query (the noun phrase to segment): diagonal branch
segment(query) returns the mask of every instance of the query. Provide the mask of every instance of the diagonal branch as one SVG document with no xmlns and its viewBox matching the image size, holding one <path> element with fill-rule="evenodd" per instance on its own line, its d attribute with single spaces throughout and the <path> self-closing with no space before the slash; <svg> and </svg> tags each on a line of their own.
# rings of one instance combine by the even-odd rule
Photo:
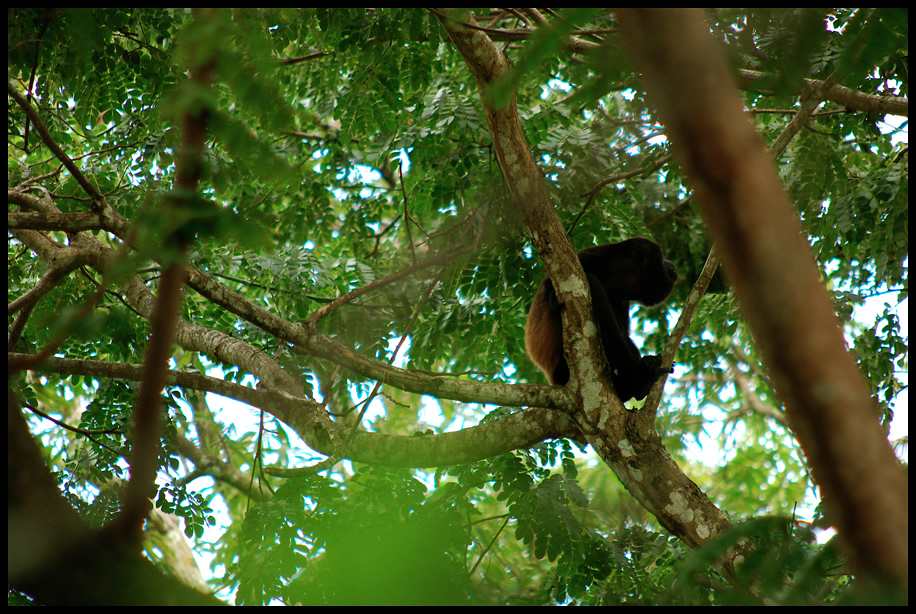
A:
<svg viewBox="0 0 916 614">
<path fill-rule="evenodd" d="M 544 194 L 544 182 L 526 146 L 513 101 L 500 110 L 487 100 L 491 85 L 508 70 L 508 62 L 484 33 L 466 27 L 447 18 L 439 18 L 476 79 L 496 152 L 509 188 L 558 292 L 567 307 L 564 311 L 564 336 L 574 348 L 571 352 L 577 359 L 574 371 L 579 371 L 583 382 L 600 382 L 603 370 L 598 361 L 598 340 L 596 334 L 586 337 L 581 333 L 586 323 L 591 324 L 590 307 L 581 267 L 556 215 Z M 653 429 L 641 431 L 605 382 L 599 386 L 580 384 L 578 392 L 582 410 L 574 416 L 585 424 L 587 438 L 601 458 L 608 464 L 630 493 L 669 530 L 690 546 L 698 546 L 719 535 L 731 525 L 728 519 L 677 466 Z M 724 563 L 727 574 L 735 560 L 731 558 Z"/>
<path fill-rule="evenodd" d="M 866 383 L 846 345 L 832 304 L 772 161 L 772 156 L 747 118 L 720 45 L 710 36 L 701 10 L 639 10 L 617 11 L 637 66 L 643 74 L 648 94 L 665 125 L 676 155 L 695 188 L 703 216 L 720 251 L 736 295 L 771 374 L 774 386 L 786 408 L 786 416 L 809 460 L 854 571 L 871 578 L 908 585 L 908 481 L 880 427 Z M 816 88 L 802 103 L 813 109 L 819 95 Z"/>
</svg>

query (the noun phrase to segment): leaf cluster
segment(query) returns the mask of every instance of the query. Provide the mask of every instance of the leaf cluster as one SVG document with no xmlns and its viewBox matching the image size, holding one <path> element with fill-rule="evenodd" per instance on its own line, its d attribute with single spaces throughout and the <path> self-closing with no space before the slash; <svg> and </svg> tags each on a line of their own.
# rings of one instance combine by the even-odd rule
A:
<svg viewBox="0 0 916 614">
<path fill-rule="evenodd" d="M 154 293 L 163 267 L 165 237 L 182 231 L 195 238 L 187 262 L 246 300 L 294 323 L 337 297 L 457 245 L 474 248 L 446 266 L 418 273 L 334 310 L 317 325 L 320 333 L 368 357 L 392 359 L 392 341 L 408 336 L 398 364 L 484 382 L 545 383 L 524 352 L 523 330 L 530 299 L 545 274 L 508 199 L 473 79 L 432 12 L 405 8 L 236 9 L 219 12 L 204 24 L 185 9 L 8 9 L 9 79 L 29 93 L 51 136 L 133 228 L 129 239 L 100 228 L 87 232 L 126 254 L 104 273 L 85 267 L 61 280 L 34 306 L 14 349 L 32 353 L 59 341 L 57 355 L 86 360 L 140 363 L 150 327 L 117 283 L 134 274 Z M 585 466 L 565 440 L 436 473 L 365 467 L 283 481 L 272 494 L 254 495 L 223 479 L 210 487 L 189 481 L 178 435 L 240 473 L 257 453 L 267 464 L 298 459 L 303 443 L 270 419 L 263 432 L 248 427 L 251 417 L 212 412 L 202 394 L 189 388 L 168 388 L 158 507 L 185 518 L 185 533 L 214 554 L 224 588 L 235 589 L 238 603 L 343 604 L 748 603 L 758 597 L 729 590 L 711 562 L 745 537 L 766 547 L 740 571 L 742 583 L 787 604 L 843 598 L 846 578 L 830 581 L 838 554 L 786 521 L 755 521 L 708 549 L 687 553 L 638 507 L 606 470 Z M 499 40 L 514 69 L 496 91 L 500 101 L 514 95 L 530 150 L 543 171 L 556 211 L 578 249 L 640 235 L 659 241 L 683 278 L 667 305 L 634 310 L 633 333 L 645 351 L 659 351 L 710 249 L 705 224 L 624 52 L 613 13 L 572 8 L 524 40 Z M 906 382 L 907 335 L 892 307 L 864 322 L 856 309 L 879 294 L 908 298 L 908 151 L 880 113 L 859 111 L 828 100 L 775 161 L 887 424 Z M 657 426 L 668 448 L 705 492 L 738 519 L 782 514 L 815 497 L 806 466 L 781 416 L 782 409 L 725 276 L 716 276 L 681 346 Z M 803 78 L 828 79 L 862 94 L 908 96 L 906 9 L 728 9 L 709 12 L 710 25 L 727 47 L 735 67 L 760 75 L 744 85 L 745 102 L 765 142 L 773 142 L 793 119 Z M 12 382 L 26 402 L 92 433 L 91 438 L 30 419 L 61 489 L 95 527 L 119 512 L 117 479 L 125 478 L 136 387 L 105 376 L 51 374 Z M 291 353 L 272 334 L 188 289 L 180 317 L 267 354 L 340 417 L 366 398 L 374 383 L 327 361 Z M 17 104 L 8 107 L 8 184 L 44 187 L 62 213 L 90 210 L 83 188 L 47 150 Z M 193 211 L 164 211 L 175 176 L 181 118 L 204 99 L 211 110 L 201 189 Z M 385 386 L 364 427 L 402 436 L 430 428 L 426 399 Z M 48 262 L 13 238 L 8 243 L 8 291 L 11 302 L 27 294 L 48 271 Z M 251 374 L 202 352 L 176 353 L 174 367 L 251 385 Z M 185 76 L 189 59 L 213 50 L 213 88 L 194 91 Z M 440 399 L 442 433 L 463 418 L 479 421 L 483 407 Z M 496 9 L 478 16 L 489 27 L 522 28 L 520 14 Z M 699 442 L 719 443 L 724 452 L 702 465 L 685 451 Z M 204 530 L 214 520 L 229 526 L 218 543 L 208 545 Z M 571 52 L 569 35 L 594 43 L 588 52 Z M 73 233 L 48 231 L 49 240 L 68 246 Z M 774 583 L 788 570 L 796 576 L 794 588 Z M 229 519 L 219 518 L 217 498 L 227 505 Z M 88 316 L 83 306 L 104 287 Z"/>
</svg>

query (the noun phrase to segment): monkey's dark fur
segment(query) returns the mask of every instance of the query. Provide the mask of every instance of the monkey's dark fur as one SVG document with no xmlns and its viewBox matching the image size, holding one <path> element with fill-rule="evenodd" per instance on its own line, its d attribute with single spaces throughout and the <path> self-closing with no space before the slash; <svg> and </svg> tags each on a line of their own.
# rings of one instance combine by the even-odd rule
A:
<svg viewBox="0 0 916 614">
<path fill-rule="evenodd" d="M 629 336 L 629 301 L 636 301 L 646 305 L 657 305 L 669 296 L 678 277 L 675 266 L 663 258 L 661 247 L 646 238 L 634 238 L 621 242 L 602 245 L 582 250 L 578 254 L 590 285 L 595 323 L 598 327 L 616 391 L 622 401 L 645 398 L 653 383 L 665 373 L 659 356 L 651 355 L 642 356 Z M 547 277 L 541 284 L 531 305 L 526 327 L 526 347 L 533 362 L 544 371 L 552 385 L 566 385 L 571 375 L 564 357 L 562 329 L 560 313 L 563 306 L 558 302 L 551 280 Z"/>
</svg>

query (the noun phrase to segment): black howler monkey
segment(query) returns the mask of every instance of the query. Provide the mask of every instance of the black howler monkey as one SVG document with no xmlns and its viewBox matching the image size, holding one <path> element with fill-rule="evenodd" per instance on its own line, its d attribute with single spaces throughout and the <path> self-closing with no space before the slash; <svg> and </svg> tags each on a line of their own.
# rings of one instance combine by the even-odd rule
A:
<svg viewBox="0 0 916 614">
<path fill-rule="evenodd" d="M 629 337 L 629 301 L 637 301 L 646 305 L 657 305 L 668 297 L 678 276 L 674 264 L 664 259 L 660 246 L 646 238 L 634 238 L 625 241 L 583 249 L 578 255 L 589 282 L 592 297 L 594 318 L 599 330 L 617 394 L 622 401 L 645 398 L 652 385 L 666 371 L 660 367 L 661 359 L 654 355 L 642 356 Z M 543 370 L 553 385 L 565 385 L 571 376 L 564 357 L 562 328 L 560 313 L 562 306 L 558 301 L 551 280 L 547 277 L 541 284 L 532 303 L 526 326 L 526 348 L 533 362 Z"/>
</svg>

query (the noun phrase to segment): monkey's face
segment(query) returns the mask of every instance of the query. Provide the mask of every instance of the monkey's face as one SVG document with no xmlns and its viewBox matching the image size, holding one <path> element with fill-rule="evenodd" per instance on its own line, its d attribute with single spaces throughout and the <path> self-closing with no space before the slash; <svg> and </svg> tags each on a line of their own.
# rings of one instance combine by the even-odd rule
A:
<svg viewBox="0 0 916 614">
<path fill-rule="evenodd" d="M 634 238 L 622 242 L 589 248 L 580 252 L 580 259 L 586 271 L 596 274 L 601 279 L 610 300 L 637 301 L 646 305 L 656 305 L 665 300 L 670 294 L 678 277 L 674 264 L 664 258 L 661 248 L 654 242 L 644 238 Z"/>
</svg>

